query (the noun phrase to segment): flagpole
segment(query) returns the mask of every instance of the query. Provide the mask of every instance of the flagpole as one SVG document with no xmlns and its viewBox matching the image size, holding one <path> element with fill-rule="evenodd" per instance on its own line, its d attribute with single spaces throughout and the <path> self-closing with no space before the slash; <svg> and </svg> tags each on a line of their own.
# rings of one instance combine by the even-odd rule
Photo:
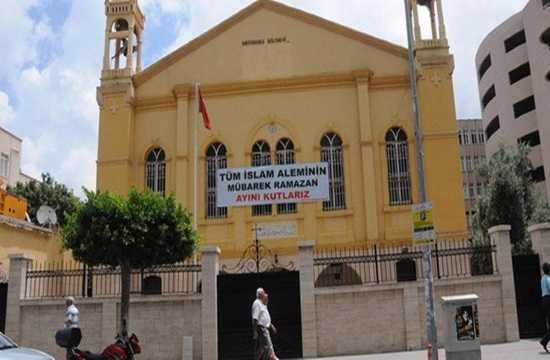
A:
<svg viewBox="0 0 550 360">
<path fill-rule="evenodd" d="M 198 154 L 199 146 L 198 130 L 199 126 L 198 125 L 199 101 L 199 89 L 200 83 L 196 81 L 195 86 L 195 98 L 194 121 L 194 170 L 193 193 L 193 222 L 195 230 L 198 231 L 198 162 L 199 158 Z"/>
</svg>

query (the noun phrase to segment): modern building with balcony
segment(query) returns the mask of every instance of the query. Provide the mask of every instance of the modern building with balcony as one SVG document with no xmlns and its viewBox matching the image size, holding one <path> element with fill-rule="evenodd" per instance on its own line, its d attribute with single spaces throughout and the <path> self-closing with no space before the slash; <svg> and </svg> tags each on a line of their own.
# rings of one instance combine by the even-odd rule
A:
<svg viewBox="0 0 550 360">
<path fill-rule="evenodd" d="M 532 147 L 531 160 L 534 168 L 532 176 L 539 189 L 549 197 L 550 191 L 550 153 L 550 0 L 530 0 L 522 11 L 514 15 L 490 33 L 481 44 L 476 55 L 476 64 L 478 72 L 479 90 L 482 108 L 483 125 L 486 137 L 486 153 L 488 157 L 495 153 L 501 144 L 512 145 L 525 142 Z"/>
</svg>

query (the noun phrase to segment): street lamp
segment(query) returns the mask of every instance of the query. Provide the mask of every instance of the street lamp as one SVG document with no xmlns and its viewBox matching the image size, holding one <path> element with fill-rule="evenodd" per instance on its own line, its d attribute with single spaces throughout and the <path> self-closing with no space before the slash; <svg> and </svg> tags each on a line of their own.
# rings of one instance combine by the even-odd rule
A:
<svg viewBox="0 0 550 360">
<path fill-rule="evenodd" d="M 407 31 L 408 47 L 409 73 L 410 77 L 412 100 L 412 108 L 414 119 L 417 167 L 419 194 L 421 203 L 427 203 L 427 195 L 425 182 L 424 161 L 421 119 L 420 115 L 417 86 L 417 76 L 416 61 L 414 51 L 414 41 L 412 21 L 411 0 L 404 0 L 405 6 Z M 426 306 L 427 336 L 429 345 L 433 351 L 431 359 L 438 360 L 438 348 L 437 331 L 435 313 L 433 278 L 432 249 L 431 245 L 426 245 L 423 252 L 423 259 L 425 270 L 425 298 Z M 435 39 L 435 24 L 433 21 L 433 0 L 417 0 L 417 4 L 430 7 L 432 20 L 432 35 Z"/>
</svg>

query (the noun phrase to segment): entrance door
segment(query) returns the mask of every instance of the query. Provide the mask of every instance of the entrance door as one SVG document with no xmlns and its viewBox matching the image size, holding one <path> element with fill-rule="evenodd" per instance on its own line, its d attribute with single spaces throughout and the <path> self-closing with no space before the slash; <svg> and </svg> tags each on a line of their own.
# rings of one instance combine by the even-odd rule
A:
<svg viewBox="0 0 550 360">
<path fill-rule="evenodd" d="M 299 273 L 295 271 L 281 271 L 275 272 L 244 274 L 226 274 L 218 276 L 218 328 L 219 360 L 253 359 L 254 349 L 252 328 L 251 309 L 258 287 L 263 287 L 269 295 L 269 309 L 273 324 L 277 327 L 278 334 L 272 337 L 276 354 L 281 358 L 302 358 L 301 319 Z"/>
<path fill-rule="evenodd" d="M 520 338 L 534 338 L 543 335 L 545 331 L 545 323 L 544 316 L 541 305 L 541 289 L 540 285 L 541 275 L 540 264 L 538 255 L 521 255 L 517 256 L 513 256 L 513 264 L 515 284 L 518 317 Z"/>
<path fill-rule="evenodd" d="M 0 283 L 0 332 L 5 333 L 6 312 L 7 310 L 7 298 L 8 284 L 6 283 Z"/>
</svg>

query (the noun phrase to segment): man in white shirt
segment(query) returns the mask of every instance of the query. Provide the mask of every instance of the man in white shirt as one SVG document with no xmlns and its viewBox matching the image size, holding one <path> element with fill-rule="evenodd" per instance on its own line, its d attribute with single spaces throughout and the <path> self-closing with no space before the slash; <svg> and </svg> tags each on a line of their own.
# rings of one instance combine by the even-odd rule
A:
<svg viewBox="0 0 550 360">
<path fill-rule="evenodd" d="M 267 305 L 268 303 L 268 295 L 262 288 L 258 288 L 256 294 L 256 299 L 252 306 L 253 335 L 255 342 L 255 360 L 262 360 L 277 359 L 275 355 L 273 346 L 270 335 L 270 329 L 274 334 L 278 333 L 275 327 L 271 322 L 271 319 Z"/>
<path fill-rule="evenodd" d="M 72 297 L 67 297 L 65 303 L 66 301 L 66 309 L 64 314 L 65 316 L 65 327 L 68 328 L 78 328 L 79 326 L 79 311 L 75 305 L 75 299 Z"/>
</svg>

